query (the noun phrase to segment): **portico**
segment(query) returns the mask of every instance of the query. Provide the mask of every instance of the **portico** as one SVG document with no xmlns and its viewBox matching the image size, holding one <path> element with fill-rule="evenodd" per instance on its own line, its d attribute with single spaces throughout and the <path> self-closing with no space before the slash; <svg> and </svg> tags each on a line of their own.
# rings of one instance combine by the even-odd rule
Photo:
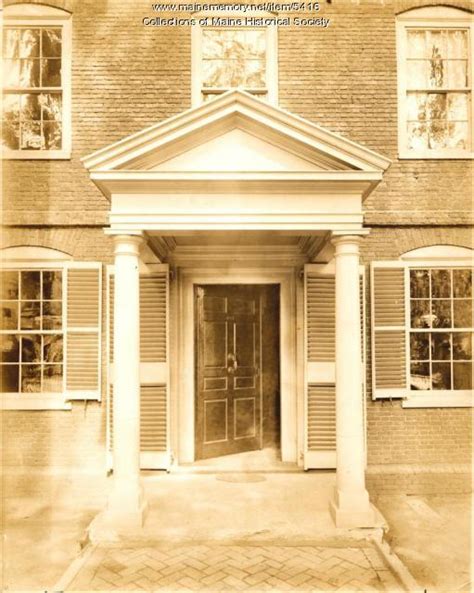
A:
<svg viewBox="0 0 474 593">
<path fill-rule="evenodd" d="M 363 226 L 362 202 L 377 185 L 389 163 L 388 159 L 335 134 L 240 91 L 233 91 L 120 141 L 83 159 L 93 181 L 110 201 L 110 227 L 105 231 L 114 237 L 115 259 L 111 288 L 113 332 L 111 366 L 114 491 L 99 523 L 119 532 L 142 525 L 146 508 L 140 481 L 140 467 L 168 468 L 195 461 L 195 376 L 194 303 L 196 287 L 212 285 L 274 285 L 279 287 L 281 458 L 305 468 L 336 467 L 337 481 L 331 512 L 338 527 L 371 527 L 375 519 L 365 486 L 363 341 L 361 337 L 361 271 L 358 248 L 367 231 Z M 158 425 L 163 428 L 154 441 L 144 429 Z M 233 359 L 234 370 L 228 366 L 228 380 L 232 379 L 237 363 Z M 150 318 L 145 311 L 150 302 L 154 307 Z M 259 386 L 258 370 L 251 375 Z"/>
</svg>

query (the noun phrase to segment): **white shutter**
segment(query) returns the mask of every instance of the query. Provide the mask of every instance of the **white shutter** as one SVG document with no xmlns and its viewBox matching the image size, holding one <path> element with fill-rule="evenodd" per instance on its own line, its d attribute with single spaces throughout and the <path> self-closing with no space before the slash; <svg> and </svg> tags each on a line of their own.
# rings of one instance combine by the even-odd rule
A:
<svg viewBox="0 0 474 593">
<path fill-rule="evenodd" d="M 75 262 L 67 265 L 66 270 L 66 336 L 65 359 L 66 389 L 66 399 L 89 399 L 100 400 L 101 396 L 101 341 L 100 337 L 101 313 L 101 264 Z"/>
<path fill-rule="evenodd" d="M 336 467 L 336 416 L 335 393 L 335 282 L 334 265 L 306 264 L 305 269 L 304 286 L 305 334 L 305 355 L 306 359 L 305 378 L 305 444 L 304 465 L 305 469 Z M 365 312 L 364 268 L 360 266 L 361 322 L 362 360 L 364 424 L 365 431 Z"/>
<path fill-rule="evenodd" d="M 407 369 L 406 359 L 407 355 L 406 300 L 406 267 L 398 262 L 373 262 L 371 266 L 371 298 L 372 320 L 372 359 L 373 399 L 399 397 L 407 396 Z"/>
<path fill-rule="evenodd" d="M 150 265 L 150 273 L 140 275 L 140 411 L 140 464 L 142 469 L 168 469 L 170 464 L 169 435 L 169 382 L 168 345 L 169 301 L 169 270 L 168 265 Z M 108 277 L 108 349 L 109 371 L 108 376 L 107 437 L 109 456 L 109 467 L 112 467 L 113 427 L 113 343 L 114 321 L 113 317 L 114 287 L 113 268 L 110 267 Z"/>
</svg>

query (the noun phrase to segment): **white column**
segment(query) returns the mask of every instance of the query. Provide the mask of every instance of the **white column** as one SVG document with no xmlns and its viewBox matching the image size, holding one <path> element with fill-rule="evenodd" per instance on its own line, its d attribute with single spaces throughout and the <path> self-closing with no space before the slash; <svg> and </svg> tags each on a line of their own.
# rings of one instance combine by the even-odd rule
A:
<svg viewBox="0 0 474 593">
<path fill-rule="evenodd" d="M 118 531 L 131 529 L 142 526 L 146 508 L 140 478 L 140 326 L 139 311 L 139 248 L 142 241 L 142 236 L 126 235 L 118 235 L 113 237 L 115 242 L 114 305 L 114 345 L 113 380 L 113 487 L 104 516 L 105 523 Z"/>
<path fill-rule="evenodd" d="M 336 346 L 335 350 L 336 382 L 336 435 L 337 467 L 335 497 L 330 506 L 331 513 L 338 527 L 367 527 L 374 526 L 375 514 L 365 486 L 365 474 L 362 379 L 361 348 L 361 329 L 359 275 L 359 243 L 361 238 L 357 236 L 344 235 L 334 237 L 336 272 L 335 278 L 336 288 Z"/>
</svg>

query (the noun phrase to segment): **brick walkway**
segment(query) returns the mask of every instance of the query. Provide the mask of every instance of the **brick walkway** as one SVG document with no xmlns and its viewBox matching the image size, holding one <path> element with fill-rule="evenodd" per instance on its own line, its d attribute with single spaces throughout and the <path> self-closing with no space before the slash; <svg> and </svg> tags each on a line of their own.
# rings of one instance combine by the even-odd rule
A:
<svg viewBox="0 0 474 593">
<path fill-rule="evenodd" d="M 333 547 L 262 545 L 181 545 L 158 545 L 150 547 L 97 547 L 86 564 L 68 587 L 68 591 L 144 590 L 149 591 L 341 591 L 399 591 L 396 581 L 375 550 L 370 547 Z"/>
</svg>

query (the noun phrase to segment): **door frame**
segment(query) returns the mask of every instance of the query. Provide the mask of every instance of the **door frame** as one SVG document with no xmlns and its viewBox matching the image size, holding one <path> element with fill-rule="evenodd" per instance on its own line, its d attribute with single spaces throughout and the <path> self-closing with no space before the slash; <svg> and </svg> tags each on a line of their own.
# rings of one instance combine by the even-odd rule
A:
<svg viewBox="0 0 474 593">
<path fill-rule="evenodd" d="M 171 406 L 172 442 L 175 463 L 191 463 L 195 461 L 195 350 L 194 329 L 195 325 L 194 286 L 202 284 L 275 284 L 280 286 L 280 361 L 281 451 L 283 461 L 298 463 L 301 453 L 301 434 L 302 419 L 298 418 L 303 402 L 298 401 L 297 353 L 299 358 L 297 343 L 296 271 L 292 268 L 252 269 L 180 268 L 178 272 L 176 298 L 172 312 L 176 331 L 174 340 L 177 364 L 172 375 L 172 399 L 177 405 Z"/>
</svg>

